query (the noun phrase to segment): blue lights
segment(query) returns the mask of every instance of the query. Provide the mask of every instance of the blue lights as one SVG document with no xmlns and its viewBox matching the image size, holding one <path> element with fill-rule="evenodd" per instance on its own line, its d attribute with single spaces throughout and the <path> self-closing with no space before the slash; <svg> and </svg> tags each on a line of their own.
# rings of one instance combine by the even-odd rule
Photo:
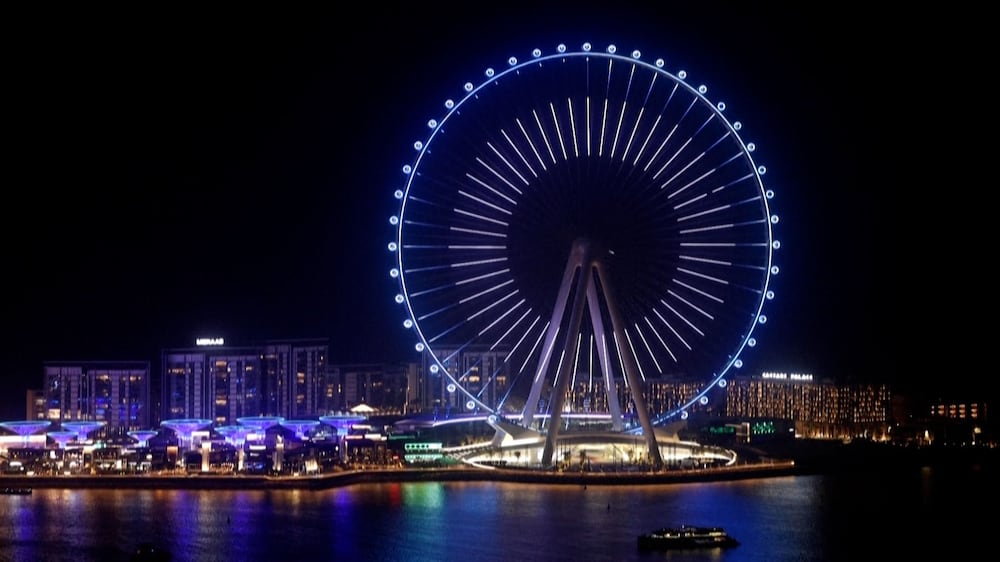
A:
<svg viewBox="0 0 1000 562">
<path fill-rule="evenodd" d="M 415 331 L 417 352 L 428 352 L 429 372 L 446 376 L 448 392 L 466 394 L 453 407 L 497 411 L 501 403 L 483 403 L 483 396 L 497 394 L 465 387 L 468 373 L 450 372 L 443 366 L 468 345 L 498 351 L 514 377 L 535 377 L 551 355 L 553 364 L 574 352 L 546 339 L 551 312 L 535 296 L 537 289 L 523 280 L 535 274 L 518 268 L 518 246 L 529 224 L 524 217 L 548 216 L 558 223 L 559 202 L 541 211 L 534 193 L 569 176 L 579 178 L 596 170 L 624 170 L 621 177 L 641 177 L 650 184 L 630 195 L 642 205 L 667 211 L 653 218 L 664 222 L 644 226 L 648 232 L 672 234 L 665 240 L 615 242 L 615 255 L 633 247 L 671 246 L 670 256 L 655 259 L 677 263 L 648 302 L 629 303 L 642 314 L 626 319 L 621 339 L 602 350 L 598 363 L 618 378 L 625 371 L 623 356 L 629 355 L 643 377 L 674 371 L 694 372 L 705 388 L 691 402 L 661 418 L 687 417 L 686 407 L 708 401 L 703 392 L 715 385 L 724 386 L 727 369 L 743 367 L 743 347 L 755 347 L 754 328 L 767 322 L 762 306 L 775 295 L 768 287 L 780 268 L 771 259 L 780 246 L 771 229 L 780 222 L 767 206 L 775 192 L 762 186 L 767 167 L 754 161 L 757 145 L 741 138 L 742 123 L 725 117 L 726 103 L 707 99 L 709 86 L 687 84 L 687 71 L 666 72 L 664 58 L 644 62 L 639 49 L 619 53 L 615 44 L 597 50 L 587 41 L 576 52 L 559 43 L 552 54 L 535 47 L 524 62 L 510 55 L 507 67 L 485 66 L 483 83 L 464 82 L 465 97 L 445 100 L 446 116 L 428 120 L 429 136 L 412 144 L 419 155 L 403 168 L 406 186 L 394 192 L 401 209 L 389 219 L 398 237 L 388 245 L 398 261 L 389 274 L 401 284 L 394 301 L 407 307 L 403 327 Z M 610 172 L 593 183 L 618 188 L 619 177 Z M 584 343 L 577 360 L 595 352 Z M 727 287 L 751 288 L 734 296 Z M 559 268 L 566 255 L 547 261 Z M 487 85 L 503 85 L 480 96 Z M 494 99 L 504 96 L 521 96 L 513 101 Z"/>
</svg>

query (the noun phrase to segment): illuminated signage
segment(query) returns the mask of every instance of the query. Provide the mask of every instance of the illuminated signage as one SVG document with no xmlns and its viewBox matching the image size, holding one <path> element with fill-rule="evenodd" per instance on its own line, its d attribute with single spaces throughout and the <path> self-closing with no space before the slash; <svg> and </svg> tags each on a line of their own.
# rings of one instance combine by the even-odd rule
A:
<svg viewBox="0 0 1000 562">
<path fill-rule="evenodd" d="M 793 373 L 763 372 L 762 371 L 761 378 L 766 379 L 788 380 L 801 381 L 813 381 L 813 375 L 809 374 Z"/>
<path fill-rule="evenodd" d="M 195 342 L 197 346 L 219 346 L 224 345 L 224 339 L 220 337 L 221 338 L 197 338 Z"/>
</svg>

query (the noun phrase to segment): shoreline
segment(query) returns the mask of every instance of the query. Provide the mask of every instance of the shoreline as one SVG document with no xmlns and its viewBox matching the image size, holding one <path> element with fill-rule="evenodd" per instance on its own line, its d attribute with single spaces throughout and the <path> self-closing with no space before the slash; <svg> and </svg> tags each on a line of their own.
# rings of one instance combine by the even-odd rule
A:
<svg viewBox="0 0 1000 562">
<path fill-rule="evenodd" d="M 578 485 L 647 485 L 729 481 L 850 471 L 893 470 L 902 468 L 971 466 L 993 470 L 1000 465 L 1000 447 L 972 448 L 902 448 L 869 443 L 810 442 L 790 444 L 774 444 L 766 449 L 743 449 L 743 456 L 753 461 L 732 466 L 705 468 L 671 469 L 658 472 L 631 470 L 604 472 L 557 471 L 527 468 L 454 466 L 419 468 L 378 468 L 358 470 L 340 470 L 325 474 L 294 476 L 201 473 L 181 474 L 108 475 L 0 475 L 0 488 L 63 489 L 189 489 L 250 490 L 321 490 L 366 483 L 438 481 L 495 482 Z"/>
<path fill-rule="evenodd" d="M 790 460 L 755 464 L 702 469 L 690 469 L 653 472 L 561 472 L 524 469 L 420 468 L 353 470 L 313 476 L 280 476 L 195 474 L 174 476 L 158 475 L 102 475 L 38 476 L 0 475 L 0 487 L 43 489 L 171 489 L 276 490 L 287 489 L 322 490 L 363 483 L 440 481 L 486 481 L 541 484 L 600 485 L 672 484 L 723 481 L 798 475 L 795 463 Z"/>
</svg>

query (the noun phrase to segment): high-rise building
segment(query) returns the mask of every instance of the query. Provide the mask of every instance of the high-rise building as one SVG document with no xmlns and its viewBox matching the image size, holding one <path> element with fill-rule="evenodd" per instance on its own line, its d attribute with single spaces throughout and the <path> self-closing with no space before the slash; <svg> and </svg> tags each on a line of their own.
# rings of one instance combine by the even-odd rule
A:
<svg viewBox="0 0 1000 562">
<path fill-rule="evenodd" d="M 369 364 L 343 364 L 330 366 L 327 381 L 331 386 L 324 399 L 324 403 L 328 411 L 346 411 L 360 404 L 365 404 L 383 413 L 403 414 L 423 411 L 420 400 L 421 380 L 421 369 L 418 363 L 373 363 Z"/>
<path fill-rule="evenodd" d="M 288 418 L 299 418 L 319 415 L 324 411 L 322 407 L 324 390 L 327 375 L 328 345 L 325 340 L 297 340 L 293 341 L 270 341 L 264 347 L 264 366 L 268 381 L 274 381 L 273 391 L 266 399 L 267 409 Z"/>
<path fill-rule="evenodd" d="M 747 419 L 764 418 L 794 421 L 797 434 L 810 437 L 846 437 L 858 435 L 879 436 L 885 433 L 891 420 L 892 400 L 890 389 L 887 384 L 836 384 L 831 381 L 817 381 L 809 374 L 774 372 L 764 372 L 758 377 L 736 377 L 728 381 L 725 391 L 726 403 L 725 416 Z"/>
<path fill-rule="evenodd" d="M 234 346 L 225 345 L 221 340 L 208 339 L 192 348 L 166 349 L 162 351 L 161 410 L 163 419 L 191 418 L 196 419 L 209 419 L 218 424 L 234 424 L 238 418 L 253 416 L 277 416 L 291 418 L 314 416 L 320 413 L 319 403 L 325 384 L 328 343 L 322 339 L 267 341 L 260 345 Z"/>
<path fill-rule="evenodd" d="M 429 354 L 424 353 L 424 371 L 423 406 L 426 411 L 451 412 L 470 412 L 476 410 L 477 406 L 462 389 L 489 406 L 495 405 L 506 395 L 512 381 L 510 363 L 505 361 L 507 350 L 482 348 L 475 346 L 467 346 L 458 351 L 447 349 L 441 349 L 437 352 L 442 358 L 441 363 L 448 371 L 450 378 L 437 371 Z M 461 389 L 453 383 L 452 379 L 457 380 L 461 385 Z"/>
<path fill-rule="evenodd" d="M 123 435 L 128 431 L 149 428 L 151 423 L 150 388 L 150 363 L 145 361 L 88 361 L 70 362 L 44 362 L 44 379 L 45 419 L 55 422 L 74 421 L 87 421 L 104 422 L 103 433 L 108 436 Z"/>
</svg>

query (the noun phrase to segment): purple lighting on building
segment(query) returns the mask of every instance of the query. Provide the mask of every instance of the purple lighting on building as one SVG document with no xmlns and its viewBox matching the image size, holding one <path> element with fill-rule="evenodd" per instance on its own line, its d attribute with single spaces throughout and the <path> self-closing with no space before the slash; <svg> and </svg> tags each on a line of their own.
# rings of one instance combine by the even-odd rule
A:
<svg viewBox="0 0 1000 562">
<path fill-rule="evenodd" d="M 319 417 L 319 421 L 337 430 L 338 437 L 343 437 L 347 435 L 352 426 L 367 419 L 365 416 L 354 414 L 334 414 Z"/>
<path fill-rule="evenodd" d="M 251 417 L 245 417 L 237 418 L 237 422 L 242 425 L 263 432 L 272 427 L 280 424 L 286 420 L 282 417 L 274 416 L 253 416 Z"/>
<path fill-rule="evenodd" d="M 252 430 L 251 428 L 237 425 L 231 425 L 229 426 L 222 426 L 215 428 L 215 431 L 224 436 L 227 442 L 238 448 L 241 448 L 245 442 L 246 437 Z"/>
<path fill-rule="evenodd" d="M 307 432 L 312 429 L 318 426 L 320 422 L 316 420 L 284 420 L 280 425 L 294 431 L 296 438 L 300 440 L 304 440 Z"/>
<path fill-rule="evenodd" d="M 334 428 L 338 437 L 338 443 L 340 460 L 346 460 L 347 456 L 346 438 L 352 426 L 365 420 L 366 417 L 358 414 L 348 413 L 342 413 L 338 414 L 326 415 L 319 417 L 320 422 Z"/>
<path fill-rule="evenodd" d="M 48 421 L 38 421 L 30 420 L 28 421 L 16 421 L 0 422 L 0 426 L 12 431 L 22 437 L 24 446 L 27 447 L 29 443 L 29 437 L 34 434 L 49 427 L 52 423 Z"/>
<path fill-rule="evenodd" d="M 148 447 L 148 440 L 157 435 L 159 433 L 154 430 L 136 430 L 126 433 L 131 437 L 137 441 L 137 446 L 141 448 Z"/>
<path fill-rule="evenodd" d="M 237 422 L 242 425 L 251 429 L 253 434 L 259 434 L 262 440 L 269 428 L 273 427 L 280 424 L 284 421 L 284 417 L 274 416 L 252 416 L 250 417 L 243 417 L 237 418 Z"/>
<path fill-rule="evenodd" d="M 205 428 L 212 424 L 212 420 L 206 419 L 171 419 L 162 421 L 160 425 L 169 429 L 173 430 L 178 437 L 179 444 L 183 450 L 191 446 L 191 437 L 194 432 Z"/>
<path fill-rule="evenodd" d="M 62 422 L 61 425 L 64 430 L 77 432 L 77 441 L 81 443 L 85 442 L 88 438 L 89 433 L 104 426 L 106 422 L 100 421 L 70 421 L 66 422 Z"/>
<path fill-rule="evenodd" d="M 47 433 L 48 437 L 52 439 L 58 445 L 60 449 L 65 449 L 69 441 L 73 440 L 77 437 L 77 433 L 74 431 L 63 430 L 61 431 L 52 431 Z"/>
</svg>

